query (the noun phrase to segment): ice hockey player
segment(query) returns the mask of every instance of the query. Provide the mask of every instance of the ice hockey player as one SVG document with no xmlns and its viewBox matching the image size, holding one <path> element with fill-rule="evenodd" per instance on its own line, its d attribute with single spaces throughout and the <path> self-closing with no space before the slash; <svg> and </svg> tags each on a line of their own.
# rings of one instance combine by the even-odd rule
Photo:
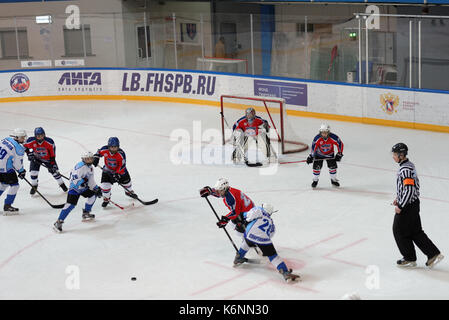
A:
<svg viewBox="0 0 449 320">
<path fill-rule="evenodd" d="M 267 256 L 272 265 L 282 274 L 285 280 L 289 282 L 292 281 L 299 280 L 300 276 L 292 273 L 292 269 L 289 269 L 284 261 L 279 257 L 271 240 L 275 233 L 275 226 L 271 215 L 276 212 L 271 204 L 264 203 L 259 207 L 254 207 L 247 212 L 242 213 L 246 222 L 246 226 L 243 240 L 234 260 L 234 267 L 248 261 L 248 259 L 244 257 L 250 248 L 256 246 L 262 251 L 263 256 Z"/>
<path fill-rule="evenodd" d="M 12 206 L 19 188 L 18 178 L 22 179 L 25 177 L 26 171 L 23 167 L 23 158 L 25 149 L 22 145 L 26 139 L 27 135 L 25 130 L 18 128 L 17 127 L 10 136 L 3 139 L 0 144 L 0 195 L 2 195 L 9 185 L 9 190 L 4 202 L 4 215 L 13 215 L 18 214 L 19 209 Z M 18 174 L 15 174 L 17 170 Z"/>
<path fill-rule="evenodd" d="M 235 162 L 244 159 L 245 163 L 247 163 L 248 138 L 253 136 L 256 140 L 258 135 L 260 135 L 265 143 L 266 147 L 266 156 L 270 157 L 271 152 L 270 145 L 270 140 L 268 135 L 270 127 L 267 120 L 262 119 L 261 117 L 257 116 L 254 108 L 247 108 L 244 116 L 237 120 L 233 127 L 233 132 L 232 136 L 234 151 L 233 149 L 232 160 Z"/>
<path fill-rule="evenodd" d="M 58 232 L 62 232 L 62 225 L 67 216 L 76 206 L 81 195 L 82 196 L 87 199 L 85 206 L 82 212 L 82 221 L 87 221 L 95 219 L 95 215 L 90 213 L 97 197 L 101 199 L 102 193 L 100 187 L 96 185 L 93 168 L 92 164 L 94 160 L 94 156 L 92 152 L 86 152 L 81 155 L 81 161 L 76 164 L 70 175 L 70 184 L 66 203 L 61 212 L 58 219 L 54 224 L 54 230 Z"/>
<path fill-rule="evenodd" d="M 323 166 L 323 161 L 326 159 L 332 185 L 339 187 L 340 185 L 337 176 L 337 162 L 339 162 L 343 156 L 343 143 L 338 136 L 330 131 L 330 127 L 326 124 L 322 124 L 319 129 L 319 133 L 313 140 L 311 148 L 311 152 L 306 161 L 308 165 L 313 162 L 313 181 L 311 186 L 314 188 L 317 186 L 322 166 Z M 334 145 L 337 149 L 337 154 L 334 156 Z"/>
<path fill-rule="evenodd" d="M 235 226 L 235 230 L 241 238 L 245 230 L 243 213 L 248 211 L 254 207 L 253 201 L 240 190 L 230 187 L 228 180 L 224 178 L 219 178 L 214 187 L 214 188 L 207 186 L 203 187 L 200 191 L 201 197 L 206 197 L 210 195 L 217 197 L 223 198 L 223 202 L 230 211 L 229 213 L 221 217 L 220 221 L 217 222 L 217 226 L 221 228 L 225 227 L 230 220 Z"/>
<path fill-rule="evenodd" d="M 49 138 L 42 127 L 37 127 L 34 131 L 34 136 L 28 138 L 24 145 L 26 149 L 27 155 L 30 162 L 30 175 L 32 187 L 30 191 L 31 195 L 35 194 L 38 187 L 38 176 L 41 165 L 47 168 L 48 172 L 54 177 L 61 189 L 66 193 L 68 189 L 63 181 L 56 162 L 56 147 L 53 139 Z"/>
<path fill-rule="evenodd" d="M 396 243 L 403 258 L 397 261 L 397 266 L 401 267 L 416 266 L 416 254 L 414 245 L 416 244 L 421 251 L 427 256 L 426 266 L 431 268 L 445 257 L 440 252 L 440 251 L 428 237 L 422 228 L 421 221 L 419 213 L 420 209 L 419 190 L 420 184 L 414 164 L 407 159 L 408 147 L 403 143 L 397 143 L 392 148 L 392 156 L 394 161 L 399 164 L 396 184 L 397 196 L 393 203 L 395 207 L 395 213 L 393 225 L 393 232 Z"/>
<path fill-rule="evenodd" d="M 100 157 L 104 157 L 104 166 L 101 181 L 101 189 L 103 193 L 103 200 L 102 207 L 106 207 L 109 203 L 111 195 L 111 188 L 114 183 L 120 183 L 125 189 L 125 194 L 130 197 L 136 199 L 137 196 L 132 189 L 132 184 L 130 175 L 126 167 L 126 156 L 124 151 L 120 147 L 120 140 L 116 137 L 109 137 L 107 145 L 100 148 L 95 155 L 94 166 L 98 165 Z"/>
</svg>

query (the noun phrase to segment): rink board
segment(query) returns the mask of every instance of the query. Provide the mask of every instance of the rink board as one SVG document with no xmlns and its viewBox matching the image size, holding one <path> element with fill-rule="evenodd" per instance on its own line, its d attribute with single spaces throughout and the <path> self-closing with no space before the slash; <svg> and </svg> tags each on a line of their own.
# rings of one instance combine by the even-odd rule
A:
<svg viewBox="0 0 449 320">
<path fill-rule="evenodd" d="M 288 113 L 297 116 L 320 118 L 437 131 L 449 132 L 449 93 L 427 90 L 410 90 L 399 88 L 330 83 L 279 78 L 187 71 L 152 69 L 89 69 L 18 70 L 0 73 L 0 81 L 4 84 L 0 92 L 0 102 L 75 99 L 121 99 L 159 101 L 219 106 L 220 95 L 264 96 L 285 98 Z"/>
</svg>

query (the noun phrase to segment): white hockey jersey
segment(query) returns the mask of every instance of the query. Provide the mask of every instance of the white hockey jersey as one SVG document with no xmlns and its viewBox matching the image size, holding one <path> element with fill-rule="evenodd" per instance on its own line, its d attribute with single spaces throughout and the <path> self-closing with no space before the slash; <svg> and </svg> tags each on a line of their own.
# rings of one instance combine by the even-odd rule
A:
<svg viewBox="0 0 449 320">
<path fill-rule="evenodd" d="M 74 168 L 71 172 L 70 177 L 70 182 L 69 193 L 74 193 L 81 194 L 88 189 L 92 190 L 96 187 L 96 183 L 94 177 L 93 165 L 87 165 L 82 161 L 77 163 Z"/>
<path fill-rule="evenodd" d="M 5 173 L 17 171 L 20 172 L 24 170 L 23 165 L 23 159 L 25 148 L 19 143 L 11 137 L 8 137 L 3 139 L 0 143 L 0 173 Z"/>
<path fill-rule="evenodd" d="M 273 243 L 270 241 L 275 232 L 275 226 L 273 221 L 270 215 L 261 207 L 255 207 L 248 211 L 244 213 L 244 217 L 249 224 L 247 226 L 244 234 L 245 238 L 255 243 L 264 245 Z"/>
</svg>

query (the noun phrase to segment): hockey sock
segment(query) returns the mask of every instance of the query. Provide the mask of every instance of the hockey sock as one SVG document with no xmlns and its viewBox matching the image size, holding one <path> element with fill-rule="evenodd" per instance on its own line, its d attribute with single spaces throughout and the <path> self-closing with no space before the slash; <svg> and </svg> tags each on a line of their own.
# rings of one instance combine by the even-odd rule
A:
<svg viewBox="0 0 449 320">
<path fill-rule="evenodd" d="M 12 195 L 8 194 L 6 198 L 4 203 L 5 205 L 7 204 L 11 205 L 14 202 L 16 195 Z"/>
<path fill-rule="evenodd" d="M 38 184 L 38 171 L 30 171 L 30 175 L 31 181 L 30 181 L 32 186 L 37 186 Z"/>
<path fill-rule="evenodd" d="M 66 203 L 60 214 L 58 219 L 64 221 L 65 219 L 68 215 L 75 207 L 73 204 Z"/>
<path fill-rule="evenodd" d="M 92 208 L 92 207 L 96 200 L 96 196 L 93 196 L 89 198 L 88 199 L 86 202 L 85 207 L 85 211 L 90 212 Z"/>
<path fill-rule="evenodd" d="M 332 180 L 336 180 L 337 179 L 337 175 L 335 174 L 337 174 L 337 170 L 335 169 L 329 169 L 329 173 Z"/>
<path fill-rule="evenodd" d="M 8 186 L 8 185 L 1 183 L 0 184 L 0 196 L 1 196 Z"/>
<path fill-rule="evenodd" d="M 320 172 L 322 170 L 317 170 L 313 169 L 313 181 L 317 181 L 319 180 Z"/>
<path fill-rule="evenodd" d="M 19 185 L 17 184 L 13 184 L 15 185 L 10 185 L 10 190 L 9 188 L 8 194 L 5 200 L 5 204 L 9 204 L 10 205 L 14 202 L 17 192 L 19 188 Z"/>
<path fill-rule="evenodd" d="M 240 248 L 238 252 L 239 256 L 242 258 L 246 255 L 247 251 L 248 250 L 245 250 L 241 248 Z"/>
<path fill-rule="evenodd" d="M 282 270 L 286 272 L 288 271 L 288 269 L 286 265 L 282 260 L 277 254 L 273 255 L 268 257 L 273 266 L 275 266 L 279 271 Z"/>
<path fill-rule="evenodd" d="M 103 183 L 101 185 L 102 194 L 104 198 L 108 198 L 108 200 L 111 196 L 111 190 L 112 184 L 107 182 Z"/>
</svg>

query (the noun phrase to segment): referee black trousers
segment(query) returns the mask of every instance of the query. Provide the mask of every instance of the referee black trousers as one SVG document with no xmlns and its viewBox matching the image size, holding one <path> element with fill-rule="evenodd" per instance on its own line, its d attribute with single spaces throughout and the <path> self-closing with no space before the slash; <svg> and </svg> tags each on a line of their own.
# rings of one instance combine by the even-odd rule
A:
<svg viewBox="0 0 449 320">
<path fill-rule="evenodd" d="M 414 245 L 416 245 L 429 259 L 441 252 L 438 249 L 423 231 L 419 214 L 420 208 L 419 200 L 417 200 L 403 208 L 400 214 L 395 214 L 393 225 L 393 232 L 395 240 L 400 252 L 406 261 L 416 261 L 417 259 Z"/>
</svg>

